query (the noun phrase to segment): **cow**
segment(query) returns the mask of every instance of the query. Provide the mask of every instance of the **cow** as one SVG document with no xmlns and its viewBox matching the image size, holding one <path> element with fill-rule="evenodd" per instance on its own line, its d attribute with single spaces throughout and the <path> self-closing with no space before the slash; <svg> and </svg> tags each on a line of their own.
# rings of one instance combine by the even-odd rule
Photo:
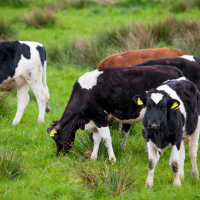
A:
<svg viewBox="0 0 200 200">
<path fill-rule="evenodd" d="M 150 59 L 156 59 L 170 57 L 178 57 L 183 55 L 187 55 L 184 52 L 168 48 L 164 47 L 165 48 L 152 48 L 135 50 L 131 51 L 127 51 L 125 52 L 112 55 L 109 56 L 102 61 L 100 63 L 97 68 L 98 70 L 109 67 L 119 67 L 135 65 L 141 63 Z"/>
<path fill-rule="evenodd" d="M 186 77 L 191 81 L 196 84 L 197 87 L 200 91 L 200 58 L 192 55 L 185 55 L 178 57 L 174 58 L 170 58 L 154 59 L 156 60 L 151 59 L 140 64 L 137 64 L 137 66 L 141 66 L 158 65 L 168 65 L 176 67 L 180 69 L 185 77 Z"/>
<path fill-rule="evenodd" d="M 93 132 L 92 138 L 94 146 L 91 158 L 95 160 L 97 159 L 99 145 L 102 139 L 108 151 L 109 159 L 115 161 L 116 159 L 113 151 L 108 123 L 111 120 L 132 124 L 137 123 L 141 121 L 145 112 L 145 108 L 134 104 L 132 97 L 139 93 L 139 94 L 144 95 L 146 90 L 150 90 L 152 87 L 156 87 L 168 79 L 175 79 L 183 76 L 182 72 L 176 68 L 168 66 L 148 66 L 144 67 L 131 67 L 107 68 L 100 70 L 95 70 L 91 72 L 88 72 L 83 75 L 75 82 L 70 99 L 60 120 L 54 121 L 49 125 L 53 126 L 47 129 L 47 131 L 54 140 L 57 147 L 57 156 L 60 151 L 68 152 L 71 148 L 71 144 L 75 139 L 75 132 L 79 128 Z"/>
<path fill-rule="evenodd" d="M 187 54 L 181 51 L 168 48 L 164 47 L 165 48 L 152 48 L 144 49 L 129 51 L 117 54 L 111 55 L 106 58 L 102 61 L 100 63 L 97 68 L 98 70 L 109 67 L 117 67 L 130 66 L 135 65 L 141 63 L 150 59 L 154 59 L 170 57 L 176 57 L 184 55 L 186 55 Z M 128 124 L 122 124 L 121 135 L 122 133 L 122 139 L 124 134 L 126 135 L 130 130 L 130 125 Z M 125 142 L 122 146 L 122 148 L 125 148 Z M 121 123 L 120 126 L 118 127 L 121 127 Z M 117 129 L 120 130 L 120 128 Z"/>
<path fill-rule="evenodd" d="M 44 47 L 41 43 L 26 41 L 2 41 L 0 44 L 0 91 L 5 91 L 10 92 L 17 88 L 18 106 L 16 115 L 12 123 L 14 125 L 19 123 L 26 108 L 30 100 L 28 92 L 31 86 L 33 92 L 35 96 L 39 107 L 39 111 L 38 122 L 44 123 L 45 107 L 45 101 L 46 103 L 46 111 L 49 112 L 48 101 L 50 97 L 48 89 L 46 82 L 46 63 L 47 65 L 46 56 L 46 52 Z M 42 74 L 43 72 L 43 77 L 44 87 L 42 81 Z"/>
<path fill-rule="evenodd" d="M 169 161 L 171 167 L 174 175 L 174 186 L 181 186 L 180 178 L 184 178 L 184 169 L 185 149 L 183 140 L 189 140 L 189 148 L 192 165 L 192 176 L 199 178 L 196 160 L 197 154 L 199 133 L 200 129 L 200 93 L 195 84 L 184 77 L 178 79 L 167 81 L 155 89 L 150 90 L 145 97 L 141 95 L 137 95 L 132 99 L 137 105 L 146 106 L 146 111 L 142 121 L 147 133 L 145 136 L 148 148 L 148 155 L 149 159 L 148 163 L 149 167 L 149 173 L 146 182 L 146 186 L 153 187 L 153 179 L 155 167 L 160 157 L 164 152 L 165 148 L 169 145 L 172 145 L 171 155 Z"/>
<path fill-rule="evenodd" d="M 185 77 L 186 77 L 196 85 L 199 90 L 200 90 L 200 58 L 192 55 L 182 55 L 184 56 L 168 58 L 155 59 L 151 59 L 142 63 L 132 66 L 130 67 L 143 66 L 147 66 L 152 65 L 150 66 L 157 65 L 168 66 L 168 65 L 176 67 L 180 69 Z M 129 124 L 122 124 L 122 135 L 127 132 L 129 132 L 130 126 Z M 144 129 L 142 130 L 143 136 L 145 135 L 145 131 Z M 123 148 L 125 147 L 124 145 Z"/>
</svg>

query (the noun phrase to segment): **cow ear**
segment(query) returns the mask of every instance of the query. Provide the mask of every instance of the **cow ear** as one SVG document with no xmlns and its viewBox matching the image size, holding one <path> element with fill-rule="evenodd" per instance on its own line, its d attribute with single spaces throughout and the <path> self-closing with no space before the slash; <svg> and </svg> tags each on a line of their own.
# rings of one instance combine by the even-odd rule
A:
<svg viewBox="0 0 200 200">
<path fill-rule="evenodd" d="M 169 101 L 168 99 L 167 106 L 174 110 L 177 110 L 179 108 L 180 102 L 178 100 L 174 99 L 170 99 Z"/>
<path fill-rule="evenodd" d="M 47 131 L 48 134 L 49 132 L 50 136 L 54 136 L 55 133 L 59 134 L 58 133 L 57 131 L 61 130 L 62 126 L 61 128 L 60 124 L 57 124 L 56 126 L 48 128 Z"/>
<path fill-rule="evenodd" d="M 145 97 L 141 95 L 137 95 L 132 98 L 132 99 L 136 104 L 140 106 L 144 105 L 145 107 L 146 103 L 146 97 Z"/>
<path fill-rule="evenodd" d="M 58 120 L 54 121 L 53 121 L 49 124 L 52 126 L 53 126 L 57 125 L 58 121 Z"/>
</svg>

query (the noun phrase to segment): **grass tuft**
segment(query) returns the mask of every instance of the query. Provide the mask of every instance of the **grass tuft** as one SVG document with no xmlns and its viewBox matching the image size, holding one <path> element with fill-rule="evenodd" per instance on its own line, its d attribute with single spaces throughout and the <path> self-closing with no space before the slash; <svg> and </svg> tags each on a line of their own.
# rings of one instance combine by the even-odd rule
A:
<svg viewBox="0 0 200 200">
<path fill-rule="evenodd" d="M 78 154 L 75 155 L 79 157 L 80 158 L 75 160 L 68 157 L 67 158 L 66 157 L 67 161 L 66 163 L 74 175 L 72 175 L 78 178 L 78 179 L 81 178 L 82 182 L 82 184 L 90 188 L 101 189 L 105 190 L 108 194 L 112 194 L 113 196 L 118 198 L 131 189 L 133 189 L 133 187 L 136 181 L 136 172 L 134 167 L 134 171 L 130 166 L 132 165 L 127 165 L 127 162 L 121 163 L 116 164 L 118 163 L 113 164 L 113 163 L 101 160 L 101 162 L 94 161 L 90 160 L 86 160 L 85 158 Z"/>
<path fill-rule="evenodd" d="M 5 20 L 6 19 L 1 19 L 0 22 L 0 41 L 3 40 L 8 40 L 13 37 L 15 33 L 13 29 L 11 27 L 11 23 Z"/>
<path fill-rule="evenodd" d="M 16 150 L 14 150 L 7 148 L 3 148 L 5 149 L 0 150 L 0 172 L 1 176 L 5 177 L 9 179 L 13 178 L 17 176 L 22 173 L 24 172 L 21 162 L 22 164 L 22 159 L 16 156 Z"/>
<path fill-rule="evenodd" d="M 38 29 L 46 27 L 50 27 L 55 25 L 56 22 L 55 13 L 54 9 L 50 6 L 49 7 L 48 5 L 44 7 L 44 9 L 37 8 L 33 9 L 33 14 L 27 17 L 23 16 L 20 20 L 28 26 L 32 26 Z"/>
</svg>

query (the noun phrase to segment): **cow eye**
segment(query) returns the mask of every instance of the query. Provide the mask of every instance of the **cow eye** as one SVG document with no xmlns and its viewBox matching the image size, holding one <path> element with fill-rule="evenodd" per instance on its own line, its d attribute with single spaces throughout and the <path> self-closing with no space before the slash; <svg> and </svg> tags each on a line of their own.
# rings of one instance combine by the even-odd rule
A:
<svg viewBox="0 0 200 200">
<path fill-rule="evenodd" d="M 152 108 L 149 106 L 147 106 L 147 110 L 150 110 Z"/>
<path fill-rule="evenodd" d="M 164 111 L 166 110 L 166 107 L 162 107 L 161 110 Z"/>
</svg>

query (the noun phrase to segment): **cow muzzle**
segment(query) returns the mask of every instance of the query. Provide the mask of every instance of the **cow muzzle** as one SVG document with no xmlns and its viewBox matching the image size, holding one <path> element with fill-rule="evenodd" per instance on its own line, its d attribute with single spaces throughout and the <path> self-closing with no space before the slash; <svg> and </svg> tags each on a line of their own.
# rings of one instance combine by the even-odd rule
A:
<svg viewBox="0 0 200 200">
<path fill-rule="evenodd" d="M 150 128 L 154 130 L 157 130 L 159 127 L 159 125 L 155 123 L 151 123 L 153 124 L 150 124 Z"/>
</svg>

